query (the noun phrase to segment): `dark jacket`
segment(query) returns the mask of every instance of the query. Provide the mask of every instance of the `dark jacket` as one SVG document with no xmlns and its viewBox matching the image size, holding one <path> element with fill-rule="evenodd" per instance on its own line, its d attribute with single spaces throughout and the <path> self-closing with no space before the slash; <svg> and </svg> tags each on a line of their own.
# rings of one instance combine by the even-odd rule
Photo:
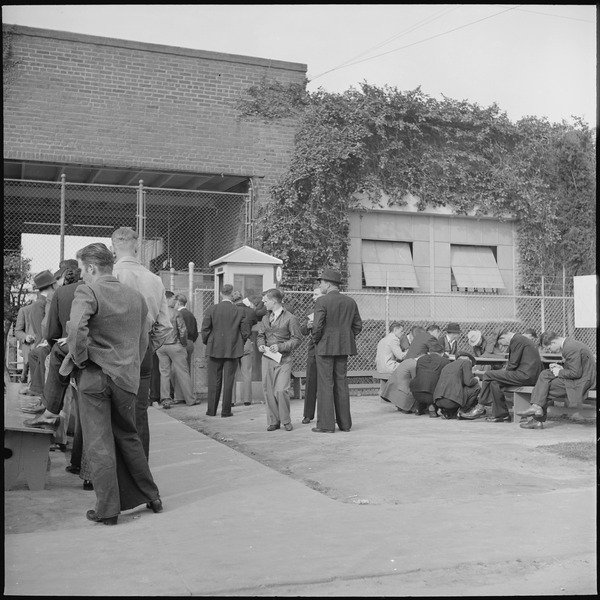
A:
<svg viewBox="0 0 600 600">
<path fill-rule="evenodd" d="M 243 354 L 245 341 L 251 335 L 245 312 L 240 311 L 238 307 L 229 300 L 223 300 L 218 304 L 211 306 L 206 312 L 202 322 L 201 334 L 202 340 L 206 347 L 206 355 L 215 358 L 240 358 Z"/>
<path fill-rule="evenodd" d="M 562 354 L 564 361 L 562 368 L 558 373 L 558 377 L 564 380 L 568 400 L 570 406 L 578 406 L 582 399 L 586 398 L 588 389 L 595 389 L 596 383 L 596 362 L 590 349 L 584 344 L 571 338 L 567 337 L 563 345 Z"/>
<path fill-rule="evenodd" d="M 356 302 L 351 297 L 341 294 L 338 289 L 333 289 L 316 299 L 315 305 L 313 331 L 313 337 L 316 348 L 316 356 L 326 356 L 357 355 L 357 350 L 355 337 L 362 331 L 362 322 Z"/>
<path fill-rule="evenodd" d="M 197 340 L 199 335 L 197 325 L 197 321 L 193 313 L 186 308 L 184 306 L 178 310 L 184 321 L 186 327 L 187 333 L 187 339 L 193 342 Z"/>
<path fill-rule="evenodd" d="M 445 398 L 451 400 L 464 407 L 466 399 L 465 388 L 473 387 L 478 385 L 478 379 L 473 376 L 471 360 L 456 359 L 445 366 L 442 370 L 433 394 L 434 400 Z"/>
<path fill-rule="evenodd" d="M 411 380 L 410 385 L 411 392 L 424 392 L 433 393 L 443 368 L 447 365 L 451 363 L 450 359 L 435 353 L 432 353 L 421 357 L 417 362 L 416 373 L 415 377 Z"/>
<path fill-rule="evenodd" d="M 539 352 L 535 344 L 528 338 L 520 334 L 515 334 L 510 341 L 508 349 L 508 361 L 506 367 L 506 371 L 513 371 L 519 374 L 523 379 L 521 385 L 535 385 L 537 379 L 543 368 Z"/>
<path fill-rule="evenodd" d="M 434 336 L 427 332 L 416 334 L 408 349 L 405 359 L 410 358 L 415 358 L 422 354 L 427 354 L 434 345 L 439 345 L 440 343 Z"/>
<path fill-rule="evenodd" d="M 66 325 L 70 317 L 70 313 L 71 307 L 77 287 L 84 283 L 81 279 L 79 281 L 57 288 L 52 298 L 50 305 L 45 327 L 44 336 L 51 347 L 56 343 L 56 339 L 67 337 L 67 332 Z"/>
</svg>

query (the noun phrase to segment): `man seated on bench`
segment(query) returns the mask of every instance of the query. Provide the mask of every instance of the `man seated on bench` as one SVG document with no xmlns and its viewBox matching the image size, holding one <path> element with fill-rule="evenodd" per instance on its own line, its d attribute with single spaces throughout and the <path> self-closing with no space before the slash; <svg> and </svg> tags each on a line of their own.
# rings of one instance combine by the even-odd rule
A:
<svg viewBox="0 0 600 600">
<path fill-rule="evenodd" d="M 518 415 L 533 418 L 519 425 L 523 428 L 530 429 L 542 429 L 547 417 L 547 405 L 549 399 L 566 399 L 568 404 L 574 406 L 580 406 L 588 391 L 595 388 L 596 382 L 596 362 L 591 351 L 585 344 L 569 337 L 563 337 L 553 332 L 545 332 L 541 339 L 541 345 L 551 353 L 561 353 L 564 360 L 563 365 L 552 363 L 549 368 L 541 372 L 531 394 L 531 407 Z"/>
<path fill-rule="evenodd" d="M 486 371 L 483 376 L 478 404 L 471 411 L 459 413 L 459 418 L 468 419 L 474 419 L 482 417 L 486 414 L 486 407 L 493 404 L 492 415 L 486 419 L 491 422 L 510 422 L 511 418 L 507 406 L 503 388 L 513 386 L 534 385 L 543 368 L 540 355 L 534 343 L 528 338 L 522 335 L 507 331 L 503 331 L 497 341 L 503 345 L 508 345 L 508 357 L 506 369 Z"/>
</svg>

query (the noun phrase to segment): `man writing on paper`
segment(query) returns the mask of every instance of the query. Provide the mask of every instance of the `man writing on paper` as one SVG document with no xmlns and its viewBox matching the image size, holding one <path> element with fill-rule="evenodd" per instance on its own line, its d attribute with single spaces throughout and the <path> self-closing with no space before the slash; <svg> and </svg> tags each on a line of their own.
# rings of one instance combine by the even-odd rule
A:
<svg viewBox="0 0 600 600">
<path fill-rule="evenodd" d="M 300 326 L 297 318 L 282 306 L 283 295 L 280 290 L 274 288 L 264 292 L 263 301 L 268 312 L 263 317 L 259 325 L 257 340 L 258 350 L 263 353 L 262 364 L 262 378 L 267 410 L 268 431 L 273 431 L 280 428 L 282 423 L 287 432 L 293 429 L 290 416 L 290 396 L 289 392 L 292 367 L 292 351 L 303 341 Z"/>
</svg>

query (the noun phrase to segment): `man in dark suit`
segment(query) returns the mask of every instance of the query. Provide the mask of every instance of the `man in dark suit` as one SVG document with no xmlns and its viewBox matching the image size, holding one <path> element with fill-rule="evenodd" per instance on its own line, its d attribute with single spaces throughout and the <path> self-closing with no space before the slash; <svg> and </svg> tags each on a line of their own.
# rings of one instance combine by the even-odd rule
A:
<svg viewBox="0 0 600 600">
<path fill-rule="evenodd" d="M 478 404 L 471 411 L 459 413 L 460 418 L 471 419 L 480 418 L 486 414 L 486 406 L 493 405 L 492 416 L 485 420 L 492 422 L 510 422 L 511 419 L 503 392 L 504 387 L 516 386 L 535 385 L 539 375 L 543 368 L 540 355 L 535 344 L 528 338 L 522 335 L 507 331 L 502 331 L 497 341 L 503 345 L 508 345 L 508 361 L 505 369 L 486 371 L 483 376 Z"/>
<path fill-rule="evenodd" d="M 223 403 L 221 411 L 221 417 L 227 417 L 232 416 L 231 408 L 232 404 L 234 383 L 239 360 L 243 356 L 245 340 L 250 336 L 250 325 L 244 311 L 239 310 L 232 301 L 233 286 L 229 284 L 224 284 L 221 291 L 221 302 L 210 307 L 206 312 L 202 322 L 201 333 L 202 340 L 206 347 L 206 355 L 208 359 L 208 403 L 206 415 L 215 417 L 222 389 L 223 389 Z"/>
<path fill-rule="evenodd" d="M 548 399 L 567 399 L 569 406 L 578 406 L 587 395 L 588 390 L 596 387 L 596 362 L 591 351 L 585 344 L 569 337 L 563 337 L 553 332 L 545 332 L 541 339 L 541 345 L 552 353 L 561 353 L 564 360 L 563 364 L 552 364 L 549 369 L 543 370 L 539 376 L 531 395 L 531 408 L 519 415 L 534 418 L 521 424 L 521 428 L 534 429 L 543 428 L 542 424 L 546 419 Z"/>
<path fill-rule="evenodd" d="M 412 338 L 410 345 L 403 359 L 415 358 L 429 352 L 431 347 L 437 347 L 441 344 L 435 337 L 428 332 L 421 326 L 416 325 L 411 328 L 410 334 Z"/>
<path fill-rule="evenodd" d="M 192 373 L 192 357 L 194 350 L 194 346 L 199 334 L 198 332 L 197 321 L 192 312 L 187 309 L 187 297 L 183 294 L 175 294 L 175 309 L 177 310 L 184 320 L 187 332 L 187 345 L 186 349 L 187 353 L 187 358 L 188 370 L 191 377 Z"/>
<path fill-rule="evenodd" d="M 439 340 L 443 346 L 444 352 L 448 355 L 455 356 L 458 350 L 457 343 L 458 345 L 458 338 L 461 332 L 460 327 L 457 323 L 449 323 L 444 334 L 439 338 Z"/>
<path fill-rule="evenodd" d="M 341 273 L 326 268 L 320 276 L 320 288 L 323 295 L 316 300 L 314 313 L 313 336 L 315 344 L 318 382 L 317 427 L 313 428 L 312 432 L 334 432 L 336 421 L 341 431 L 350 431 L 352 425 L 347 378 L 347 369 L 348 355 L 357 355 L 356 336 L 362 331 L 362 322 L 356 302 L 351 297 L 340 294 Z"/>
<path fill-rule="evenodd" d="M 440 412 L 442 417 L 449 419 L 456 418 L 458 411 L 469 411 L 476 404 L 480 389 L 479 380 L 472 371 L 476 364 L 475 358 L 467 352 L 459 352 L 454 361 L 448 360 L 448 364 L 442 369 L 433 394 L 435 406 Z"/>
</svg>

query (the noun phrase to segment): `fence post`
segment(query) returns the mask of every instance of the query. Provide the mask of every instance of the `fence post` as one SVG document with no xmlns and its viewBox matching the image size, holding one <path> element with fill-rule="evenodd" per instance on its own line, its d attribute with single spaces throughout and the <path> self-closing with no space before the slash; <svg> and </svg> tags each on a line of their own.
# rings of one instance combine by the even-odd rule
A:
<svg viewBox="0 0 600 600">
<path fill-rule="evenodd" d="M 136 225 L 138 234 L 139 248 L 139 259 L 141 264 L 145 266 L 145 193 L 143 187 L 143 180 L 139 180 L 139 184 L 137 192 L 137 204 Z"/>
<path fill-rule="evenodd" d="M 175 269 L 172 265 L 172 261 L 171 260 L 170 273 L 170 285 L 169 289 L 173 292 L 174 291 L 175 283 Z"/>
<path fill-rule="evenodd" d="M 194 262 L 188 262 L 188 305 L 189 303 L 188 309 L 193 315 L 194 311 Z M 196 370 L 194 367 L 194 363 L 195 351 L 192 354 L 192 361 L 190 367 L 192 384 L 192 388 L 195 392 L 196 376 Z"/>
<path fill-rule="evenodd" d="M 563 263 L 562 272 L 562 309 L 563 317 L 562 321 L 563 325 L 563 334 L 566 338 L 567 335 L 566 310 L 565 298 L 566 294 L 565 267 Z"/>
<path fill-rule="evenodd" d="M 544 291 L 544 277 L 542 274 L 541 279 L 541 324 L 542 334 L 545 330 L 545 312 Z"/>
<path fill-rule="evenodd" d="M 385 328 L 384 335 L 386 335 L 388 331 L 389 327 L 389 272 L 386 271 L 386 288 L 385 311 Z"/>
<path fill-rule="evenodd" d="M 59 260 L 61 263 L 64 259 L 65 231 L 66 205 L 66 176 L 63 172 L 61 175 L 61 192 L 60 225 L 60 241 Z"/>
<path fill-rule="evenodd" d="M 254 187 L 252 178 L 249 178 L 248 193 L 245 200 L 245 226 L 244 235 L 245 237 L 244 244 L 253 247 L 253 203 Z"/>
</svg>

